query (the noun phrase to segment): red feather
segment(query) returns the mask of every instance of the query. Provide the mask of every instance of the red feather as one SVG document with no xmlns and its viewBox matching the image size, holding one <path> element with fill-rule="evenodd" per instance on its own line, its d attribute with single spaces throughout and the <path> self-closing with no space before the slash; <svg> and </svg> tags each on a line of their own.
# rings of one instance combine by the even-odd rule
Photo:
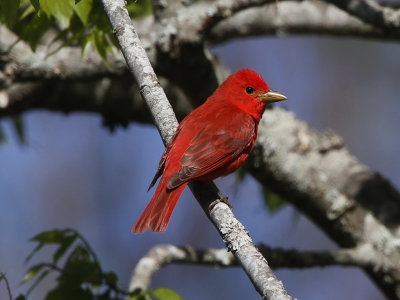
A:
<svg viewBox="0 0 400 300">
<path fill-rule="evenodd" d="M 262 96 L 269 91 L 269 87 L 257 73 L 251 70 L 245 69 L 239 71 L 231 76 L 209 97 L 205 103 L 190 113 L 180 124 L 174 137 L 163 155 L 157 172 L 150 186 L 150 189 L 162 174 L 160 182 L 151 201 L 133 227 L 132 232 L 141 233 L 148 229 L 158 232 L 165 231 L 176 203 L 189 181 L 193 180 L 208 181 L 226 175 L 241 167 L 253 148 L 256 140 L 258 124 L 267 104 L 275 101 L 261 101 Z"/>
<path fill-rule="evenodd" d="M 167 179 L 163 178 L 160 182 L 153 197 L 145 209 L 140 217 L 135 224 L 132 230 L 135 233 L 141 233 L 145 231 L 149 228 L 156 232 L 161 232 L 165 231 L 167 226 L 173 210 L 180 196 L 187 185 L 187 183 L 183 184 L 174 190 L 170 190 L 166 188 L 166 183 Z"/>
</svg>

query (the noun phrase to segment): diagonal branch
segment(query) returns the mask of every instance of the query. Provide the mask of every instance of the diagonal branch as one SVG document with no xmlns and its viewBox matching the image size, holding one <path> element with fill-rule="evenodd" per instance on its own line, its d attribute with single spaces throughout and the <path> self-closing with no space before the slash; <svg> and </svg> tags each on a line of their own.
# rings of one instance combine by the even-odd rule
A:
<svg viewBox="0 0 400 300">
<path fill-rule="evenodd" d="M 218 201 L 216 196 L 219 192 L 213 183 L 203 184 L 192 183 L 192 190 L 200 203 L 207 208 L 208 215 L 218 229 L 228 247 L 239 261 L 260 294 L 266 299 L 292 299 L 285 290 L 282 284 L 274 275 L 269 267 L 267 262 L 258 251 L 243 226 L 236 220 L 227 204 Z M 161 135 L 165 143 L 169 142 L 178 124 L 174 114 L 165 94 L 160 85 L 143 48 L 124 4 L 124 0 L 103 0 L 103 4 L 126 61 L 140 88 L 141 94 L 146 101 L 151 111 Z M 210 207 L 211 202 L 215 204 Z"/>
</svg>

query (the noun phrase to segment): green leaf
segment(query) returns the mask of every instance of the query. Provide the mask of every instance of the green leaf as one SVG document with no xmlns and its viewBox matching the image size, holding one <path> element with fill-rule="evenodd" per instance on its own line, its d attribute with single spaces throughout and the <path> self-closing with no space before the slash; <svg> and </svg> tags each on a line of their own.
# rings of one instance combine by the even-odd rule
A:
<svg viewBox="0 0 400 300">
<path fill-rule="evenodd" d="M 47 266 L 46 264 L 42 263 L 38 264 L 37 264 L 28 269 L 28 270 L 23 279 L 22 278 L 22 283 L 26 282 L 30 280 L 38 274 L 41 270 Z"/>
<path fill-rule="evenodd" d="M 73 236 L 67 237 L 61 242 L 60 246 L 54 254 L 53 257 L 53 262 L 56 263 L 66 252 L 74 242 L 78 236 L 74 235 Z"/>
<path fill-rule="evenodd" d="M 61 24 L 64 27 L 68 27 L 71 18 L 73 14 L 75 4 L 75 0 L 39 0 L 40 5 L 40 9 L 45 12 L 48 16 L 52 16 L 56 18 Z"/>
<path fill-rule="evenodd" d="M 90 283 L 94 285 L 100 285 L 102 282 L 102 272 L 98 262 L 91 260 L 91 256 L 89 252 L 86 248 L 79 244 L 73 251 L 67 260 L 64 267 L 64 271 L 62 275 L 64 281 L 70 284 L 74 284 L 79 285 L 83 283 Z"/>
<path fill-rule="evenodd" d="M 128 12 L 132 17 L 137 18 L 143 17 L 151 14 L 153 9 L 152 2 L 151 0 L 132 0 L 128 2 L 127 7 Z"/>
<path fill-rule="evenodd" d="M 19 18 L 20 21 L 24 19 L 28 16 L 34 13 L 35 11 L 35 9 L 33 5 L 30 5 L 26 6 L 25 10 L 23 10 Z"/>
<path fill-rule="evenodd" d="M 51 20 L 44 14 L 33 14 L 33 18 L 26 18 L 15 24 L 13 30 L 21 39 L 25 41 L 29 44 L 34 52 L 40 40 L 46 31 L 50 28 L 51 24 Z"/>
<path fill-rule="evenodd" d="M 17 20 L 18 18 L 18 9 L 20 4 L 20 0 L 1 0 L 0 3 L 0 23 L 2 23 L 11 28 Z"/>
<path fill-rule="evenodd" d="M 6 142 L 6 138 L 4 133 L 2 127 L 0 127 L 0 144 Z"/>
<path fill-rule="evenodd" d="M 29 261 L 33 256 L 36 253 L 46 244 L 58 244 L 59 248 L 55 252 L 53 256 L 53 263 L 55 263 L 61 258 L 74 242 L 78 237 L 77 233 L 69 229 L 63 230 L 54 230 L 40 233 L 32 238 L 31 237 L 31 241 L 39 242 L 39 244 L 30 254 L 25 261 Z"/>
<path fill-rule="evenodd" d="M 60 42 L 57 48 L 47 54 L 47 58 L 48 57 L 54 54 L 63 48 L 69 46 L 78 41 L 81 43 L 81 40 L 85 39 L 85 28 L 77 15 L 74 15 L 71 19 L 69 27 L 60 31 L 53 39 L 50 44 L 56 43 L 54 42 L 60 41 Z"/>
<path fill-rule="evenodd" d="M 30 0 L 30 1 L 32 5 L 35 9 L 35 11 L 39 12 L 40 10 L 40 5 L 39 0 Z"/>
<path fill-rule="evenodd" d="M 94 46 L 96 51 L 102 59 L 104 63 L 106 63 L 107 57 L 106 58 L 107 52 L 107 50 L 110 50 L 110 46 L 106 38 L 106 36 L 104 32 L 100 30 L 96 29 L 91 35 L 92 43 Z"/>
<path fill-rule="evenodd" d="M 92 293 L 90 291 L 82 289 L 81 287 L 73 287 L 66 285 L 59 285 L 54 289 L 52 290 L 46 295 L 45 300 L 92 300 L 96 299 Z"/>
<path fill-rule="evenodd" d="M 159 288 L 151 292 L 156 297 L 158 297 L 155 299 L 162 300 L 183 300 L 183 298 L 177 293 L 171 289 L 165 288 Z"/>
<path fill-rule="evenodd" d="M 104 274 L 104 278 L 106 282 L 109 286 L 116 286 L 117 284 L 118 279 L 117 275 L 113 272 L 109 272 Z"/>
<path fill-rule="evenodd" d="M 270 213 L 275 213 L 285 206 L 286 205 L 286 201 L 279 195 L 273 192 L 269 189 L 267 187 L 263 187 L 263 191 L 264 199 L 266 205 Z"/>
<path fill-rule="evenodd" d="M 16 300 L 26 300 L 26 297 L 24 295 L 20 294 L 17 298 L 14 299 Z"/>
<path fill-rule="evenodd" d="M 45 244 L 52 244 L 56 243 L 61 244 L 67 239 L 68 239 L 72 236 L 77 236 L 76 232 L 72 230 L 68 229 L 64 229 L 62 230 L 54 230 L 43 232 L 31 238 L 31 241 L 36 241 Z"/>
<path fill-rule="evenodd" d="M 81 0 L 77 2 L 76 1 L 74 8 L 75 13 L 76 13 L 83 24 L 85 26 L 88 24 L 89 16 L 93 6 L 93 0 Z"/>
<path fill-rule="evenodd" d="M 101 3 L 101 1 L 95 1 L 93 4 L 92 14 L 91 12 L 90 17 L 90 22 L 92 23 L 93 27 L 101 30 L 102 31 L 111 33 L 112 29 L 109 21 L 107 16 Z"/>
<path fill-rule="evenodd" d="M 118 279 L 115 273 L 111 272 L 103 272 L 101 265 L 86 239 L 77 232 L 71 229 L 66 229 L 62 230 L 52 230 L 35 235 L 31 240 L 39 243 L 29 258 L 40 249 L 48 245 L 58 245 L 53 255 L 53 262 L 49 262 L 37 264 L 29 268 L 23 282 L 31 280 L 35 277 L 34 282 L 26 294 L 28 296 L 47 275 L 56 273 L 56 286 L 46 295 L 45 300 L 118 300 L 126 298 L 127 292 L 122 291 L 117 285 Z M 143 291 L 138 294 L 136 293 L 132 294 L 134 300 L 152 300 L 150 291 Z M 62 265 L 60 267 L 60 258 L 64 258 Z M 136 295 L 142 295 L 137 298 Z"/>
<path fill-rule="evenodd" d="M 152 291 L 142 290 L 138 289 L 131 293 L 127 300 L 155 300 L 154 297 L 156 296 L 152 295 Z"/>
<path fill-rule="evenodd" d="M 17 116 L 13 117 L 12 121 L 14 129 L 18 137 L 20 143 L 22 144 L 26 144 L 26 140 L 24 123 L 21 117 L 22 116 Z"/>
</svg>

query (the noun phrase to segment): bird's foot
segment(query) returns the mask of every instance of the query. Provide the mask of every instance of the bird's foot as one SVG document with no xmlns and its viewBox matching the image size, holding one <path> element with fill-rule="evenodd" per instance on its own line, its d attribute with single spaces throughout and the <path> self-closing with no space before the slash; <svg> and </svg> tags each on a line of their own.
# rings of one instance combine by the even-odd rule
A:
<svg viewBox="0 0 400 300">
<path fill-rule="evenodd" d="M 218 192 L 218 198 L 209 205 L 209 211 L 211 211 L 215 206 L 217 204 L 221 202 L 224 203 L 229 206 L 230 209 L 232 209 L 232 205 L 231 204 L 228 200 L 228 197 L 224 195 L 220 192 Z"/>
</svg>

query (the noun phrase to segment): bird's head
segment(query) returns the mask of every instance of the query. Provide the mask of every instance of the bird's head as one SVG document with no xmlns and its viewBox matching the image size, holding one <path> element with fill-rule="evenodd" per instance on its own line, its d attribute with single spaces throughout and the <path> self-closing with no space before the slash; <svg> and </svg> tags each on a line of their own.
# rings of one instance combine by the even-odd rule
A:
<svg viewBox="0 0 400 300">
<path fill-rule="evenodd" d="M 266 106 L 271 103 L 285 100 L 288 98 L 282 94 L 271 89 L 269 86 L 257 72 L 249 69 L 241 69 L 227 78 L 219 88 L 218 93 L 231 103 L 244 111 L 253 115 L 261 116 Z"/>
</svg>

